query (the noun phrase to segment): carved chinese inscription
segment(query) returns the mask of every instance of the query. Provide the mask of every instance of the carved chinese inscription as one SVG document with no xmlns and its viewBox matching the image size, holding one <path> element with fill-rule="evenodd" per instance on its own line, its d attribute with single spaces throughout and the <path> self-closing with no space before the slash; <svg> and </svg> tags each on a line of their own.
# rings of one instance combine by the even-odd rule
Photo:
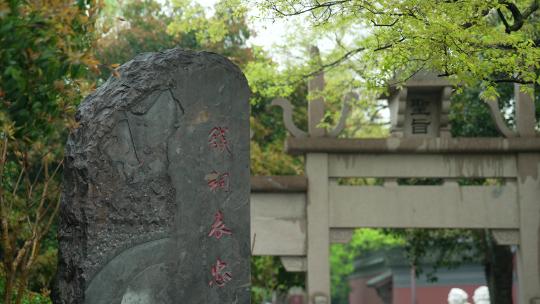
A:
<svg viewBox="0 0 540 304">
<path fill-rule="evenodd" d="M 209 283 L 209 286 L 213 286 L 215 285 L 219 287 L 223 287 L 226 283 L 232 279 L 232 274 L 224 269 L 227 267 L 227 264 L 218 258 L 215 265 L 213 265 L 211 269 L 212 279 Z"/>
<path fill-rule="evenodd" d="M 209 138 L 208 140 L 209 144 L 212 148 L 216 149 L 221 152 L 228 151 L 226 152 L 231 153 L 229 146 L 229 143 L 227 139 L 228 128 L 224 127 L 214 127 L 211 131 L 208 137 Z"/>
<path fill-rule="evenodd" d="M 440 118 L 440 94 L 439 90 L 431 90 L 409 89 L 407 97 L 405 113 L 405 122 L 404 124 L 405 136 L 435 137 L 439 136 Z"/>
<path fill-rule="evenodd" d="M 97 304 L 249 303 L 250 262 L 249 217 L 249 91 L 246 80 L 238 68 L 221 56 L 173 49 L 168 51 L 141 55 L 119 68 L 120 77 L 112 78 L 82 103 L 78 113 L 80 127 L 70 136 L 66 151 L 65 185 L 59 227 L 60 257 L 59 272 L 54 295 L 54 304 L 80 303 Z"/>
<path fill-rule="evenodd" d="M 221 211 L 217 211 L 214 217 L 214 222 L 211 227 L 211 229 L 208 235 L 208 236 L 213 237 L 214 237 L 219 240 L 223 235 L 231 235 L 232 231 L 228 228 L 225 225 L 223 221 L 223 215 Z"/>
<path fill-rule="evenodd" d="M 211 129 L 209 136 L 209 144 L 212 149 L 216 149 L 220 152 L 226 152 L 230 155 L 232 155 L 226 135 L 228 131 L 228 127 L 215 127 Z M 226 283 L 232 279 L 232 275 L 230 271 L 225 272 L 224 270 L 227 264 L 218 257 L 216 264 L 211 267 L 211 273 L 212 279 L 209 284 L 211 287 L 215 285 L 219 287 L 224 287 Z M 210 191 L 214 192 L 219 189 L 224 189 L 227 193 L 229 190 L 229 173 L 224 173 L 220 174 L 213 170 L 206 178 Z M 232 231 L 224 225 L 224 216 L 221 210 L 217 210 L 214 216 L 214 221 L 208 236 L 220 240 L 225 235 L 232 235 Z"/>
<path fill-rule="evenodd" d="M 229 177 L 230 177 L 229 173 L 219 173 L 213 170 L 210 174 L 206 175 L 205 179 L 211 191 L 223 190 L 224 191 L 229 191 Z"/>
<path fill-rule="evenodd" d="M 430 113 L 428 109 L 428 101 L 418 98 L 416 98 L 411 100 L 411 112 L 412 121 L 411 126 L 412 130 L 412 134 L 428 134 L 428 128 L 431 122 L 431 118 Z"/>
</svg>

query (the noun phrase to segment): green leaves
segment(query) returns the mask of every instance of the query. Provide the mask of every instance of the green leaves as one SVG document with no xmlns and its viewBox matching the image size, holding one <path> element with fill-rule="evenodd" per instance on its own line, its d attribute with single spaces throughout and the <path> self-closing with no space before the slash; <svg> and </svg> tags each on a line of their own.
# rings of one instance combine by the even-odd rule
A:
<svg viewBox="0 0 540 304">
<path fill-rule="evenodd" d="M 2 110 L 7 112 L 17 128 L 17 137 L 35 140 L 47 136 L 54 131 L 50 128 L 51 118 L 68 119 L 70 113 L 66 113 L 60 106 L 66 98 L 75 105 L 81 98 L 81 78 L 97 63 L 87 51 L 91 47 L 94 7 L 85 5 L 81 10 L 75 2 L 63 0 L 52 0 L 45 8 L 34 2 L 14 0 L 9 2 L 9 8 L 2 4 L 2 16 L 0 22 L 0 90 L 4 93 L 0 100 L 3 106 Z M 60 81 L 65 82 L 64 86 L 55 85 Z"/>
<path fill-rule="evenodd" d="M 10 143 L 2 163 L 0 191 L 2 197 L 1 218 L 8 229 L 1 229 L 5 240 L 2 244 L 2 265 L 0 269 L 5 285 L 0 290 L 6 303 L 49 303 L 47 289 L 53 274 L 56 261 L 56 245 L 49 240 L 44 247 L 41 243 L 49 232 L 56 213 L 54 206 L 60 191 L 60 180 L 56 174 L 48 177 L 47 166 L 51 165 L 59 169 L 65 140 L 69 129 L 75 126 L 73 114 L 75 107 L 85 94 L 93 89 L 90 78 L 98 63 L 94 58 L 91 51 L 94 39 L 94 23 L 99 4 L 87 1 L 57 0 L 33 1 L 12 0 L 0 2 L 0 138 L 4 141 L 7 137 Z M 16 264 L 12 259 L 17 255 L 25 262 Z M 32 292 L 27 293 L 26 289 L 29 279 Z M 20 286 L 18 293 L 14 291 L 16 281 Z M 41 199 L 31 194 L 42 193 Z M 55 239 L 55 234 L 51 234 L 50 239 Z M 36 293 L 43 288 L 43 294 Z M 32 250 L 27 249 L 32 244 Z"/>
<path fill-rule="evenodd" d="M 426 69 L 436 71 L 463 85 L 473 85 L 480 80 L 482 86 L 488 89 L 484 95 L 487 99 L 494 97 L 490 87 L 496 87 L 500 81 L 506 81 L 514 79 L 519 82 L 538 82 L 539 78 L 532 69 L 537 68 L 540 61 L 538 21 L 537 8 L 532 6 L 532 1 L 516 1 L 521 15 L 516 17 L 503 2 L 493 0 L 439 1 L 427 1 L 409 0 L 401 1 L 389 0 L 367 1 L 361 0 L 343 1 L 300 1 L 272 0 L 259 3 L 259 7 L 268 15 L 275 18 L 284 18 L 297 15 L 304 15 L 316 25 L 313 29 L 320 37 L 340 31 L 344 28 L 351 29 L 362 28 L 364 35 L 359 35 L 356 30 L 349 33 L 350 42 L 337 44 L 328 54 L 323 63 L 329 66 L 335 62 L 350 64 L 366 82 L 366 87 L 377 87 L 386 86 L 389 81 L 396 78 L 400 81 L 407 79 L 419 69 Z M 343 56 L 352 50 L 355 56 Z M 511 31 L 505 23 L 510 23 Z"/>
<path fill-rule="evenodd" d="M 373 229 L 365 228 L 363 229 L 357 229 L 354 233 L 351 240 L 348 244 L 332 244 L 330 257 L 331 271 L 332 295 L 332 301 L 339 303 L 347 303 L 349 291 L 348 284 L 344 283 L 354 270 L 354 261 L 360 254 L 377 250 L 388 249 L 399 245 L 403 245 L 404 241 L 399 237 L 384 234 L 380 229 Z"/>
</svg>

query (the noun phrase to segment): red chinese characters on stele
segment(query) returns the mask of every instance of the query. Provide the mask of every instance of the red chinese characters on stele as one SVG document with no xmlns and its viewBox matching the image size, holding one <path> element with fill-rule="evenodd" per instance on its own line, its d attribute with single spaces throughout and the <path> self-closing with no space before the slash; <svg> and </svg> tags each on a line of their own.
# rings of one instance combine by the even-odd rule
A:
<svg viewBox="0 0 540 304">
<path fill-rule="evenodd" d="M 208 186 L 212 192 L 215 192 L 220 189 L 225 191 L 226 192 L 230 191 L 229 190 L 229 173 L 221 173 L 221 174 L 215 171 L 210 172 L 212 173 L 206 175 L 205 178 L 207 182 Z"/>
<path fill-rule="evenodd" d="M 208 141 L 209 147 L 220 152 L 225 152 L 232 154 L 229 146 L 229 142 L 227 138 L 228 134 L 228 127 L 215 127 L 210 130 L 208 137 Z M 212 265 L 211 270 L 211 274 L 212 278 L 209 283 L 210 287 L 216 286 L 223 287 L 232 279 L 232 275 L 230 271 L 226 271 L 227 264 L 218 257 L 215 265 Z M 229 191 L 230 189 L 229 173 L 219 173 L 213 170 L 211 173 L 206 175 L 205 179 L 211 192 L 216 192 L 219 190 Z M 214 216 L 214 221 L 208 234 L 208 237 L 219 240 L 226 235 L 232 235 L 232 231 L 224 224 L 224 216 L 221 210 L 218 210 Z"/>
<path fill-rule="evenodd" d="M 217 211 L 215 215 L 214 216 L 214 222 L 211 227 L 211 229 L 208 235 L 210 237 L 214 237 L 219 240 L 223 235 L 232 235 L 232 231 L 227 227 L 225 225 L 223 221 L 223 215 L 221 211 Z"/>
<path fill-rule="evenodd" d="M 218 258 L 215 265 L 212 266 L 211 272 L 212 276 L 212 280 L 209 282 L 209 286 L 211 287 L 215 285 L 219 287 L 223 287 L 226 283 L 232 279 L 232 276 L 230 272 L 226 271 L 225 270 L 227 264 L 220 259 Z"/>
<path fill-rule="evenodd" d="M 231 153 L 229 145 L 229 142 L 227 138 L 228 128 L 226 127 L 215 127 L 213 128 L 212 128 L 209 134 L 208 139 L 209 146 L 221 152 L 227 151 L 230 155 Z"/>
</svg>

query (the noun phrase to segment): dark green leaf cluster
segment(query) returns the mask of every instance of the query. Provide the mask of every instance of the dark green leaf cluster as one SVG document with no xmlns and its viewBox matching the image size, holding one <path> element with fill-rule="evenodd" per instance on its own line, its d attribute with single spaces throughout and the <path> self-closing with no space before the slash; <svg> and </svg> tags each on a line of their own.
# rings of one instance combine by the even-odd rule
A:
<svg viewBox="0 0 540 304">
<path fill-rule="evenodd" d="M 38 3 L 21 0 L 11 0 L 0 3 L 0 98 L 1 110 L 4 114 L 0 123 L 14 122 L 16 138 L 24 138 L 31 141 L 46 137 L 58 131 L 59 126 L 54 124 L 70 113 L 70 107 L 81 99 L 79 79 L 85 76 L 90 71 L 86 65 L 91 58 L 86 53 L 91 46 L 92 36 L 88 13 L 91 3 L 84 1 L 58 1 L 45 7 L 39 7 Z"/>
</svg>

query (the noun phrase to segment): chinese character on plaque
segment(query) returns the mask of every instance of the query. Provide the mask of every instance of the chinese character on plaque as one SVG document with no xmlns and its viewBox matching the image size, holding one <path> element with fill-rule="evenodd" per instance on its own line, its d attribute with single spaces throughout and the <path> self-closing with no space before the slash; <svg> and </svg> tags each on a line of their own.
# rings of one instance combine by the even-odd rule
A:
<svg viewBox="0 0 540 304">
<path fill-rule="evenodd" d="M 223 221 L 223 215 L 221 211 L 217 211 L 215 215 L 214 216 L 214 222 L 211 227 L 211 230 L 208 235 L 210 237 L 214 237 L 219 240 L 223 235 L 232 235 L 232 231 L 227 227 L 225 225 Z"/>
<path fill-rule="evenodd" d="M 415 134 L 428 134 L 428 128 L 430 124 L 430 122 L 428 119 L 424 118 L 413 118 L 412 121 L 412 133 Z"/>
<path fill-rule="evenodd" d="M 215 265 L 212 266 L 211 271 L 212 279 L 209 283 L 210 288 L 211 287 L 215 285 L 219 287 L 223 287 L 226 283 L 232 279 L 232 276 L 230 272 L 226 271 L 225 270 L 227 264 L 218 258 Z"/>
<path fill-rule="evenodd" d="M 215 127 L 210 130 L 208 141 L 210 146 L 211 147 L 220 151 L 221 152 L 228 151 L 226 152 L 231 153 L 229 146 L 229 143 L 227 139 L 228 128 L 224 127 Z"/>
<path fill-rule="evenodd" d="M 412 134 L 428 134 L 429 129 L 428 129 L 431 123 L 430 118 L 430 112 L 428 109 L 428 101 L 421 99 L 417 98 L 411 100 L 411 112 L 412 120 L 411 124 L 412 130 Z"/>
<path fill-rule="evenodd" d="M 412 115 L 430 115 L 430 113 L 428 110 L 428 102 L 425 100 L 417 98 L 413 99 L 412 98 L 411 104 L 412 102 L 411 107 L 412 111 L 411 112 Z"/>
<path fill-rule="evenodd" d="M 208 186 L 213 193 L 219 189 L 222 189 L 227 192 L 229 191 L 229 173 L 221 173 L 221 174 L 215 171 L 212 171 L 211 173 L 205 176 L 205 180 L 207 181 Z"/>
</svg>

